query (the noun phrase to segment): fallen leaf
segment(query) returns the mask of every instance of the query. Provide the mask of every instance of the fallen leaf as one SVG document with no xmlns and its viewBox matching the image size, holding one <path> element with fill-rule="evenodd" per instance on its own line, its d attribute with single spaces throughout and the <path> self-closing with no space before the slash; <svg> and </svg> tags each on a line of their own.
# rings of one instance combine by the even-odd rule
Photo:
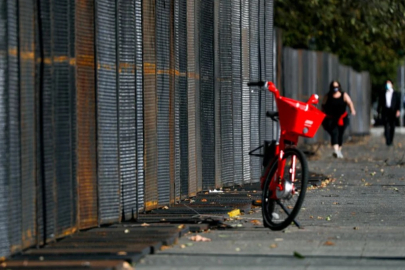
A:
<svg viewBox="0 0 405 270">
<path fill-rule="evenodd" d="M 336 202 L 333 202 L 333 205 L 338 205 L 340 203 Z"/>
<path fill-rule="evenodd" d="M 235 252 L 236 251 L 238 252 L 242 250 L 239 248 L 235 248 Z"/>
<path fill-rule="evenodd" d="M 331 217 L 329 216 L 325 218 L 327 219 L 325 220 L 330 221 L 331 219 Z"/>
<path fill-rule="evenodd" d="M 375 172 L 370 173 L 371 176 L 373 176 L 377 173 Z"/>
<path fill-rule="evenodd" d="M 293 255 L 295 255 L 293 256 L 300 259 L 304 259 L 305 257 L 299 253 L 295 251 L 294 251 Z"/>
<path fill-rule="evenodd" d="M 272 244 L 271 243 L 270 248 L 277 248 L 279 246 L 276 244 Z"/>
<path fill-rule="evenodd" d="M 288 209 L 293 209 L 295 207 L 288 205 L 290 206 L 287 206 Z"/>
<path fill-rule="evenodd" d="M 398 188 L 394 188 L 395 191 L 399 191 Z"/>
<path fill-rule="evenodd" d="M 181 250 L 182 249 L 186 248 L 186 245 L 182 244 L 183 245 L 180 245 Z"/>
<path fill-rule="evenodd" d="M 356 230 L 360 229 L 357 227 L 352 228 L 355 230 Z"/>
<path fill-rule="evenodd" d="M 199 236 L 201 235 L 197 235 L 195 236 L 189 237 L 190 240 L 198 242 L 209 242 L 212 240 L 210 239 L 205 237 Z"/>
<path fill-rule="evenodd" d="M 275 241 L 278 242 L 283 241 L 283 238 L 275 238 Z"/>
<path fill-rule="evenodd" d="M 134 268 L 127 262 L 123 262 L 121 263 L 114 269 L 119 270 L 134 270 Z"/>
<path fill-rule="evenodd" d="M 311 214 L 310 218 L 313 219 L 314 218 Z"/>
<path fill-rule="evenodd" d="M 141 226 L 146 227 L 146 226 L 150 226 L 150 224 L 144 223 L 142 224 L 141 225 Z"/>
<path fill-rule="evenodd" d="M 162 246 L 161 246 L 160 250 L 163 250 L 161 251 L 168 249 L 172 247 L 164 245 Z"/>
<path fill-rule="evenodd" d="M 320 216 L 318 216 L 317 219 L 319 220 L 323 220 L 324 218 Z"/>
<path fill-rule="evenodd" d="M 163 208 L 162 206 L 162 209 L 166 210 L 170 208 L 168 206 L 164 206 Z"/>
<path fill-rule="evenodd" d="M 204 202 L 207 202 L 207 199 L 204 198 L 200 201 Z"/>
<path fill-rule="evenodd" d="M 326 241 L 323 245 L 327 246 L 331 246 L 336 245 L 331 241 Z"/>
<path fill-rule="evenodd" d="M 255 225 L 261 225 L 262 223 L 258 220 L 252 220 L 249 222 Z"/>
<path fill-rule="evenodd" d="M 193 243 L 189 242 L 190 243 L 186 243 L 186 246 L 193 246 Z"/>
<path fill-rule="evenodd" d="M 128 253 L 124 251 L 121 251 L 117 252 L 117 255 L 122 256 L 126 256 L 127 254 Z"/>
<path fill-rule="evenodd" d="M 126 230 L 125 228 L 124 233 L 126 233 L 126 234 L 130 232 L 127 228 Z"/>
</svg>

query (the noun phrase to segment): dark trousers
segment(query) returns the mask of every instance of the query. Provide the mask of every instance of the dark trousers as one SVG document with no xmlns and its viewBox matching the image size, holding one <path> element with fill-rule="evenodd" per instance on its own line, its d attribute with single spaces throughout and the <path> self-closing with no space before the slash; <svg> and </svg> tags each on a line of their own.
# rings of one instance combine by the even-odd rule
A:
<svg viewBox="0 0 405 270">
<path fill-rule="evenodd" d="M 325 119 L 322 124 L 324 128 L 329 134 L 331 137 L 331 145 L 333 145 L 337 144 L 342 147 L 343 142 L 343 138 L 344 132 L 349 123 L 349 119 L 346 117 L 344 120 L 344 125 L 340 127 L 337 123 L 338 121 L 334 119 L 330 118 L 325 118 Z"/>
<path fill-rule="evenodd" d="M 384 128 L 384 134 L 386 141 L 386 145 L 392 145 L 394 137 L 395 132 L 396 118 L 394 113 L 383 116 Z"/>
</svg>

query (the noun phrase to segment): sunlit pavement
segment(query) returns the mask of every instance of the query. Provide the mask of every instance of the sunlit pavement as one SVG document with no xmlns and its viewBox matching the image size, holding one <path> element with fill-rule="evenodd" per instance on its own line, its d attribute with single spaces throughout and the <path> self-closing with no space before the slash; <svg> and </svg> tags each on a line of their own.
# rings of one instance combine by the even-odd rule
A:
<svg viewBox="0 0 405 270">
<path fill-rule="evenodd" d="M 333 159 L 331 149 L 326 146 L 321 147 L 309 162 L 311 171 L 323 173 L 330 176 L 332 180 L 325 186 L 309 190 L 298 219 L 304 228 L 300 230 L 293 225 L 281 232 L 274 232 L 262 227 L 260 208 L 256 213 L 242 216 L 239 220 L 231 221 L 240 225 L 234 229 L 216 230 L 200 233 L 200 235 L 209 238 L 211 242 L 193 242 L 185 235 L 177 244 L 154 255 L 148 256 L 136 265 L 136 269 L 405 269 L 405 132 L 399 129 L 394 140 L 394 146 L 388 148 L 384 142 L 381 129 L 372 129 L 371 136 L 360 139 L 356 138 L 345 144 L 343 149 L 344 159 Z"/>
</svg>

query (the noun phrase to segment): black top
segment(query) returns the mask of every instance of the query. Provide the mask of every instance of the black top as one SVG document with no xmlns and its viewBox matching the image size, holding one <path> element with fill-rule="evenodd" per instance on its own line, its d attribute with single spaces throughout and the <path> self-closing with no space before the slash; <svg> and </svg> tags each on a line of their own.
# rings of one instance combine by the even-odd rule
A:
<svg viewBox="0 0 405 270">
<path fill-rule="evenodd" d="M 346 112 L 347 104 L 344 100 L 344 92 L 341 92 L 341 96 L 339 98 L 335 98 L 331 95 L 328 95 L 327 101 L 324 105 L 324 110 L 327 115 L 327 116 L 331 117 L 335 119 L 339 119 L 343 113 L 344 114 Z"/>
<path fill-rule="evenodd" d="M 391 107 L 389 108 L 386 107 L 386 91 L 384 90 L 385 91 L 381 91 L 379 99 L 378 108 L 378 112 L 382 114 L 383 115 L 387 115 L 391 116 L 392 115 L 394 116 L 396 112 L 396 111 L 400 110 L 400 97 L 401 97 L 399 92 L 395 91 L 393 91 L 391 102 Z"/>
</svg>

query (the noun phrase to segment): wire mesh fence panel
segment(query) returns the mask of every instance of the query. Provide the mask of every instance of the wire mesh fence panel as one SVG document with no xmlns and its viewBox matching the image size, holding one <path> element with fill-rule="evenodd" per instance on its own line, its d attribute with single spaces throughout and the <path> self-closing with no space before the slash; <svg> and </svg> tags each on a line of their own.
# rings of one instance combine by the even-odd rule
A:
<svg viewBox="0 0 405 270">
<path fill-rule="evenodd" d="M 260 80 L 261 76 L 259 67 L 261 64 L 259 60 L 260 55 L 259 50 L 259 6 L 258 2 L 250 2 L 250 44 L 249 48 L 250 58 L 250 81 L 256 81 Z M 260 110 L 259 103 L 261 93 L 255 88 L 251 88 L 250 97 L 250 143 L 251 149 L 258 147 L 262 143 L 260 140 L 260 119 L 265 116 L 260 114 Z M 261 174 L 261 160 L 256 157 L 251 157 L 251 181 L 256 183 L 259 179 Z"/>
<path fill-rule="evenodd" d="M 39 2 L 34 2 L 34 44 L 35 66 L 34 80 L 35 94 L 35 127 L 36 135 L 35 133 L 36 165 L 35 163 L 36 170 L 35 174 L 36 178 L 35 183 L 36 190 L 35 191 L 35 227 L 36 233 L 35 237 L 36 245 L 40 245 L 44 244 L 44 219 L 45 213 L 43 196 L 44 192 L 43 170 L 42 147 L 42 133 L 41 129 L 42 121 L 41 109 L 40 107 L 42 102 L 40 98 L 41 88 L 41 79 L 43 75 L 43 61 L 39 61 L 42 57 L 42 41 L 40 33 L 40 29 L 41 23 L 39 19 L 40 6 Z"/>
<path fill-rule="evenodd" d="M 221 83 L 220 79 L 221 74 L 220 61 L 220 46 L 219 33 L 220 29 L 219 25 L 220 19 L 220 1 L 213 1 L 213 17 L 214 21 L 213 26 L 213 30 L 214 38 L 213 36 L 214 50 L 213 58 L 214 68 L 214 78 L 213 76 L 214 82 L 213 86 L 214 88 L 213 93 L 214 97 L 213 112 L 214 136 L 214 155 L 215 163 L 214 176 L 215 180 L 213 186 L 218 187 L 222 186 L 222 155 L 221 114 L 220 112 L 221 108 Z"/>
<path fill-rule="evenodd" d="M 144 134 L 144 115 L 143 74 L 143 39 L 142 16 L 142 0 L 135 0 L 135 62 L 136 66 L 135 71 L 136 100 L 136 148 L 137 158 L 136 163 L 137 173 L 136 177 L 137 181 L 137 197 L 136 204 L 137 210 L 135 213 L 144 208 L 145 194 L 145 183 L 144 150 L 145 145 Z"/>
<path fill-rule="evenodd" d="M 123 214 L 126 220 L 132 218 L 134 211 L 136 214 L 137 192 L 136 176 L 137 150 L 136 133 L 137 129 L 136 122 L 136 81 L 135 74 L 136 64 L 135 60 L 136 50 L 135 11 L 135 1 L 118 1 L 118 81 L 118 89 L 119 139 L 119 147 L 121 194 L 121 201 Z"/>
<path fill-rule="evenodd" d="M 75 204 L 75 197 L 72 191 L 74 190 L 72 171 L 72 153 L 74 150 L 71 143 L 71 139 L 74 135 L 71 130 L 71 98 L 69 84 L 70 76 L 69 71 L 70 67 L 69 54 L 69 33 L 68 0 L 54 1 L 52 5 L 53 22 L 52 29 L 53 41 L 52 39 L 53 68 L 52 72 L 53 80 L 52 85 L 54 97 L 54 128 L 55 170 L 57 203 L 57 224 L 56 233 L 57 237 L 64 235 L 74 230 L 76 213 Z"/>
<path fill-rule="evenodd" d="M 143 89 L 144 101 L 144 136 L 145 140 L 144 144 L 145 150 L 145 204 L 144 208 L 147 210 L 155 208 L 158 203 L 158 190 L 157 173 L 158 167 L 157 158 L 157 104 L 156 81 L 156 57 L 155 53 L 156 49 L 155 28 L 155 1 L 149 0 L 142 2 L 143 14 L 143 55 L 144 85 Z"/>
<path fill-rule="evenodd" d="M 200 95 L 200 114 L 201 136 L 202 180 L 202 188 L 207 189 L 215 187 L 215 172 L 216 168 L 215 153 L 215 137 L 214 92 L 214 74 L 213 70 L 214 66 L 214 50 L 213 46 L 214 30 L 214 22 L 213 17 L 214 5 L 214 1 L 210 0 L 205 0 L 200 2 L 201 13 L 200 22 Z"/>
<path fill-rule="evenodd" d="M 233 90 L 237 91 L 237 89 L 232 89 L 232 57 L 232 19 L 232 6 L 230 1 L 222 0 L 219 3 L 218 39 L 219 45 L 219 56 L 217 60 L 219 63 L 219 77 L 215 78 L 219 82 L 220 102 L 220 108 L 218 112 L 220 116 L 220 125 L 221 147 L 220 157 L 221 165 L 221 184 L 225 186 L 233 185 L 234 175 L 234 151 L 233 128 L 233 108 L 232 104 L 233 94 Z"/>
<path fill-rule="evenodd" d="M 6 52 L 8 48 L 7 25 L 7 3 L 3 0 L 0 4 L 0 49 L 1 53 L 0 58 L 0 74 L 3 74 L 0 78 L 0 151 L 2 154 L 0 157 L 0 213 L 3 213 L 0 217 L 0 230 L 2 233 L 0 236 L 0 257 L 4 257 L 8 256 L 10 251 L 9 230 L 9 226 L 13 225 L 8 223 L 9 217 L 7 214 L 9 205 L 8 203 L 9 199 L 9 126 L 8 119 L 9 113 L 8 94 L 9 90 L 7 78 L 8 72 L 8 61 Z"/>
<path fill-rule="evenodd" d="M 243 180 L 243 156 L 248 154 L 243 152 L 242 137 L 243 132 L 242 125 L 242 56 L 241 39 L 242 35 L 241 20 L 242 5 L 241 1 L 235 1 L 231 3 L 231 45 L 232 57 L 231 55 L 232 63 L 232 74 L 231 81 L 232 103 L 233 121 L 232 126 L 233 130 L 233 149 L 234 153 L 233 168 L 233 184 L 242 184 Z"/>
<path fill-rule="evenodd" d="M 182 23 L 183 28 L 186 35 L 184 45 L 187 49 L 187 58 L 186 69 L 185 71 L 187 75 L 187 97 L 188 117 L 187 121 L 188 129 L 188 168 L 189 176 L 188 174 L 189 188 L 189 196 L 195 196 L 198 191 L 197 161 L 196 130 L 196 65 L 197 63 L 195 53 L 195 30 L 196 26 L 195 21 L 196 17 L 195 10 L 195 1 L 185 1 L 183 0 L 184 12 Z"/>
<path fill-rule="evenodd" d="M 8 80 L 8 120 L 7 118 L 9 133 L 9 190 L 10 198 L 21 198 L 22 193 L 21 178 L 21 161 L 20 157 L 21 145 L 20 120 L 19 122 L 20 112 L 20 85 L 19 78 L 20 66 L 18 58 L 19 35 L 18 22 L 18 1 L 7 1 L 7 10 L 8 54 L 7 58 L 8 70 L 7 78 Z M 22 207 L 21 200 L 15 199 L 9 202 L 8 212 L 9 224 L 13 224 L 8 229 L 11 248 L 11 252 L 15 252 L 22 249 L 22 218 L 21 213 Z"/>
<path fill-rule="evenodd" d="M 200 116 L 201 108 L 201 99 L 200 66 L 200 34 L 201 12 L 201 0 L 197 0 L 193 2 L 194 4 L 194 12 L 195 16 L 194 21 L 195 24 L 194 29 L 194 36 L 188 36 L 189 39 L 194 39 L 194 48 L 188 48 L 190 49 L 194 49 L 195 56 L 194 59 L 189 57 L 188 60 L 191 61 L 195 60 L 195 112 L 196 134 L 196 160 L 197 182 L 197 190 L 201 191 L 203 186 L 202 175 L 202 154 L 201 131 L 201 120 Z"/>
<path fill-rule="evenodd" d="M 316 53 L 311 51 L 302 51 L 302 63 L 300 64 L 300 68 L 302 71 L 302 90 L 301 101 L 307 101 L 309 97 L 313 94 L 318 94 L 321 98 L 324 96 L 317 93 L 316 82 Z M 322 127 L 313 138 L 305 138 L 303 142 L 309 143 L 313 143 L 317 142 L 320 132 L 322 132 Z M 323 101 L 320 99 L 320 103 Z M 318 106 L 320 109 L 320 105 Z"/>
<path fill-rule="evenodd" d="M 251 111 L 250 106 L 250 88 L 246 85 L 250 80 L 250 11 L 250 0 L 243 0 L 241 8 L 241 57 L 242 93 L 242 140 L 243 162 L 243 183 L 250 183 L 251 177 L 250 157 L 248 154 L 251 149 L 250 138 L 251 133 L 250 128 L 250 115 Z"/>
<path fill-rule="evenodd" d="M 275 34 L 273 25 L 274 15 L 274 0 L 265 0 L 265 5 L 264 12 L 265 10 L 264 19 L 264 31 L 265 45 L 264 43 L 265 54 L 263 58 L 265 62 L 264 64 L 265 72 L 265 79 L 268 81 L 275 81 L 275 67 Z M 263 139 L 269 141 L 274 139 L 275 134 L 273 134 L 274 127 L 276 123 L 269 118 L 265 117 L 265 134 Z M 273 95 L 266 91 L 265 100 L 265 111 L 271 110 L 272 112 L 274 109 L 274 99 Z"/>
<path fill-rule="evenodd" d="M 178 35 L 175 39 L 176 45 L 178 51 L 176 61 L 176 73 L 178 73 L 177 80 L 178 84 L 176 89 L 177 95 L 176 101 L 178 107 L 177 111 L 178 115 L 179 140 L 180 160 L 180 166 L 179 171 L 181 191 L 181 195 L 190 196 L 190 191 L 196 189 L 196 183 L 190 181 L 189 170 L 189 124 L 188 120 L 190 116 L 188 99 L 188 95 L 190 92 L 188 88 L 187 67 L 188 56 L 187 51 L 187 1 L 181 0 L 177 2 L 178 18 L 177 27 Z"/>
<path fill-rule="evenodd" d="M 76 98 L 77 106 L 77 147 L 77 170 L 79 217 L 79 228 L 87 228 L 97 226 L 98 222 L 97 195 L 97 174 L 96 169 L 97 165 L 96 142 L 96 112 L 95 75 L 94 42 L 94 1 L 75 1 L 76 14 L 76 80 L 77 94 Z"/>
<path fill-rule="evenodd" d="M 42 159 L 44 171 L 43 173 L 44 179 L 43 178 L 44 185 L 46 209 L 45 217 L 46 223 L 46 237 L 48 241 L 52 241 L 56 236 L 56 230 L 57 224 L 56 217 L 57 203 L 54 198 L 55 194 L 57 194 L 56 187 L 56 169 L 54 165 L 55 157 L 55 145 L 54 110 L 54 106 L 53 77 L 53 64 L 52 41 L 52 6 L 50 1 L 40 1 L 40 10 L 42 18 L 42 35 L 43 57 L 48 61 L 44 61 L 43 73 L 42 94 L 42 117 L 43 155 Z"/>
<path fill-rule="evenodd" d="M 21 211 L 22 219 L 22 237 L 23 247 L 31 246 L 35 243 L 36 231 L 36 185 L 36 134 L 35 87 L 35 30 L 34 32 L 35 20 L 33 11 L 34 9 L 34 1 L 19 1 L 19 40 L 20 44 L 19 48 L 20 70 L 20 87 L 21 91 L 20 102 L 21 106 L 20 111 L 21 153 L 21 161 L 22 207 Z"/>
<path fill-rule="evenodd" d="M 167 89 L 169 84 L 170 54 L 170 26 L 169 22 L 170 10 L 170 1 L 166 0 L 156 1 L 156 63 L 157 73 L 156 77 L 157 105 L 157 148 L 158 164 L 157 168 L 158 186 L 158 204 L 161 205 L 169 204 L 170 200 L 170 142 L 169 123 L 170 91 Z"/>
<path fill-rule="evenodd" d="M 116 5 L 114 1 L 104 0 L 96 1 L 96 11 L 95 15 L 96 31 L 96 50 L 97 72 L 97 123 L 98 185 L 98 199 L 99 223 L 102 224 L 112 223 L 120 221 L 121 215 L 121 205 L 119 167 L 118 142 L 118 126 L 117 122 L 118 118 L 117 85 L 117 55 L 116 40 L 117 34 Z M 135 188 L 135 175 L 132 176 L 133 186 Z M 134 97 L 131 106 L 133 107 L 135 102 Z M 131 167 L 136 167 L 134 162 Z M 132 91 L 132 97 L 136 94 Z M 135 135 L 134 133 L 132 139 L 134 141 Z M 135 154 L 135 148 L 131 151 Z M 133 120 L 135 113 L 133 110 Z M 134 126 L 134 120 L 131 126 Z M 136 194 L 134 191 L 132 195 Z"/>
<path fill-rule="evenodd" d="M 74 208 L 74 214 L 72 218 L 72 224 L 75 224 L 76 228 L 78 225 L 78 221 L 77 219 L 78 215 L 77 211 L 78 207 L 78 194 L 77 189 L 78 185 L 77 178 L 77 155 L 76 151 L 77 147 L 77 113 L 76 98 L 77 94 L 76 87 L 76 60 L 75 56 L 76 54 L 75 43 L 76 39 L 75 20 L 76 16 L 75 15 L 76 8 L 75 7 L 75 1 L 68 1 L 68 22 L 69 24 L 68 29 L 69 49 L 68 47 L 69 59 L 69 83 L 70 103 L 71 119 L 70 117 L 71 133 L 71 162 L 72 192 Z"/>
<path fill-rule="evenodd" d="M 171 84 L 171 108 L 172 112 L 170 116 L 171 120 L 171 125 L 170 130 L 172 134 L 171 146 L 171 150 L 170 154 L 171 158 L 171 175 L 173 183 L 172 191 L 174 192 L 173 197 L 174 201 L 179 201 L 181 197 L 186 197 L 188 192 L 188 182 L 183 183 L 181 180 L 181 175 L 180 171 L 181 169 L 180 128 L 180 77 L 181 75 L 179 71 L 180 59 L 180 50 L 179 46 L 180 38 L 180 19 L 181 21 L 180 0 L 175 0 L 173 7 L 173 17 L 172 15 L 173 25 L 172 41 L 173 43 L 171 55 L 173 60 L 170 67 L 173 68 L 173 75 Z M 182 191 L 185 190 L 185 193 Z"/>
</svg>

